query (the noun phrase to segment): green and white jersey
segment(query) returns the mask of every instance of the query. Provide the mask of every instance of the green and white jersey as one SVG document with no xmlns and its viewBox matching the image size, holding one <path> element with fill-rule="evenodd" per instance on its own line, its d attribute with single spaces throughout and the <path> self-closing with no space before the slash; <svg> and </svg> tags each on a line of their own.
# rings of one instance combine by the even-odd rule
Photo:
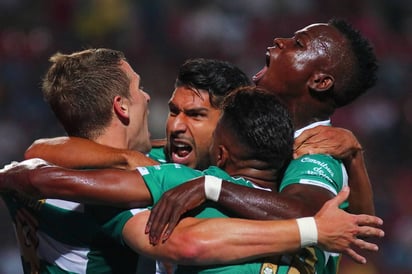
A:
<svg viewBox="0 0 412 274">
<path fill-rule="evenodd" d="M 346 170 L 343 164 L 340 160 L 334 158 L 329 155 L 321 154 L 313 154 L 311 155 L 305 155 L 291 161 L 286 171 L 279 188 L 280 192 L 290 185 L 295 184 L 305 184 L 312 185 L 324 188 L 336 195 L 343 187 L 348 185 L 348 178 Z M 323 274 L 328 274 L 337 273 L 339 262 L 339 254 L 321 251 L 323 250 L 316 247 L 314 248 L 307 248 L 297 256 L 298 260 L 302 261 L 308 266 L 312 265 L 315 272 L 312 273 Z M 330 121 L 322 121 L 310 125 L 300 130 L 295 133 L 295 138 L 304 130 L 319 125 L 330 125 Z M 344 202 L 340 207 L 344 209 L 348 207 L 348 202 Z"/>
<path fill-rule="evenodd" d="M 159 166 L 141 167 L 137 168 L 143 177 L 153 197 L 154 203 L 158 201 L 163 193 L 172 188 L 197 177 L 205 175 L 212 175 L 237 184 L 251 187 L 255 187 L 251 182 L 242 178 L 236 178 L 232 177 L 218 167 L 211 167 L 203 171 L 195 170 L 179 164 L 164 164 Z M 177 273 L 260 273 L 262 266 L 262 262 L 252 262 L 238 265 L 218 266 L 209 266 L 205 267 L 193 266 L 178 266 L 176 272 Z M 216 203 L 207 203 L 204 206 L 196 216 L 197 218 L 227 217 L 223 209 L 217 206 Z"/>
<path fill-rule="evenodd" d="M 164 151 L 164 147 L 153 147 L 147 155 L 149 157 L 154 160 L 155 160 L 161 164 L 167 163 L 168 161 Z"/>
<path fill-rule="evenodd" d="M 119 219 L 115 225 L 109 222 L 105 224 L 105 220 L 112 220 L 113 216 L 118 216 L 120 211 L 112 208 L 95 206 L 91 207 L 78 203 L 54 199 L 34 200 L 15 196 L 3 195 L 3 198 L 7 205 L 14 224 L 19 244 L 23 267 L 25 273 L 136 273 L 138 255 L 122 243 L 120 238 L 113 238 L 105 232 L 120 229 L 130 217 L 123 215 L 123 220 Z"/>
<path fill-rule="evenodd" d="M 55 199 L 32 200 L 25 197 L 3 194 L 2 197 L 6 204 L 13 222 L 20 250 L 24 273 L 136 273 L 139 256 L 124 244 L 121 233 L 125 223 L 134 215 L 144 209 L 123 210 L 115 209 L 110 207 L 86 205 L 74 202 Z M 152 151 L 154 159 L 164 163 L 165 155 L 162 148 L 156 148 Z"/>
<path fill-rule="evenodd" d="M 3 194 L 2 196 L 7 206 L 15 228 L 18 244 L 19 242 L 23 269 L 25 273 L 46 273 L 53 274 L 76 273 L 80 274 L 85 273 L 136 273 L 139 256 L 123 243 L 122 230 L 126 222 L 135 214 L 145 209 L 124 210 L 103 206 L 94 206 L 56 199 L 32 200 L 26 197 L 14 196 Z M 165 159 L 163 149 L 157 148 L 155 160 Z"/>
</svg>

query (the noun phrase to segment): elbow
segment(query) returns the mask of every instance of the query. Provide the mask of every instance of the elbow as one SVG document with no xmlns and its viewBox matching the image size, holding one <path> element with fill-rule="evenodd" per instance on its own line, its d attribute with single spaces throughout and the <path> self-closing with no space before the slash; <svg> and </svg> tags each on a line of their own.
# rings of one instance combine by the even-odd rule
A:
<svg viewBox="0 0 412 274">
<path fill-rule="evenodd" d="M 39 151 L 41 150 L 42 144 L 46 142 L 47 139 L 37 139 L 39 140 L 35 140 L 26 150 L 24 154 L 24 158 L 25 160 L 29 159 L 38 158 L 38 156 L 40 153 Z"/>
<path fill-rule="evenodd" d="M 208 248 L 207 247 L 207 243 L 203 242 L 192 233 L 186 232 L 181 232 L 178 237 L 173 237 L 167 241 L 172 241 L 176 248 L 173 248 L 174 254 L 174 263 L 183 264 L 189 264 L 194 265 L 205 264 L 205 257 L 207 257 Z"/>
<path fill-rule="evenodd" d="M 36 151 L 35 153 L 36 143 L 38 141 L 36 141 L 31 145 L 27 149 L 24 154 L 24 158 L 25 160 L 29 159 L 36 158 Z"/>
</svg>

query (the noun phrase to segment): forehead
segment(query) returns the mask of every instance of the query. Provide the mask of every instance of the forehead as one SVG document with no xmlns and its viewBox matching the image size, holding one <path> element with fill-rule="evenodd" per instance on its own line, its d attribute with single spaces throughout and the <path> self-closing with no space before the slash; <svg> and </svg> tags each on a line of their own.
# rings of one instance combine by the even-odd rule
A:
<svg viewBox="0 0 412 274">
<path fill-rule="evenodd" d="M 204 90 L 196 90 L 192 88 L 185 86 L 177 87 L 174 91 L 171 98 L 170 97 L 169 103 L 184 109 L 196 108 L 215 109 L 210 103 L 209 97 L 209 93 Z"/>
<path fill-rule="evenodd" d="M 337 29 L 330 25 L 322 23 L 317 23 L 319 24 L 315 24 L 309 25 L 297 31 L 295 34 L 301 34 L 306 36 L 313 40 L 320 40 L 332 42 L 340 43 L 344 42 L 344 37 Z"/>
</svg>

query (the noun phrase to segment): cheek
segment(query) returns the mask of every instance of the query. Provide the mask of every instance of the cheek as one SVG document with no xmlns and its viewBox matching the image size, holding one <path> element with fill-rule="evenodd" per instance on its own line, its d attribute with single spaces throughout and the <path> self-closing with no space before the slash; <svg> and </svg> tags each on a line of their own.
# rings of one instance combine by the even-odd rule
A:
<svg viewBox="0 0 412 274">
<path fill-rule="evenodd" d="M 310 69 L 311 66 L 310 66 L 313 62 L 313 56 L 310 54 L 303 54 L 299 56 L 298 56 L 293 63 L 293 66 L 291 66 L 292 71 L 299 73 L 304 71 Z"/>
<path fill-rule="evenodd" d="M 171 122 L 170 124 L 170 118 L 167 118 L 165 125 L 166 134 L 167 133 L 171 132 L 170 131 L 170 126 Z"/>
<path fill-rule="evenodd" d="M 168 116 L 166 120 L 165 127 L 166 125 L 165 129 L 166 127 L 166 133 L 169 134 L 177 129 L 176 125 L 176 121 L 177 122 L 175 117 Z"/>
<path fill-rule="evenodd" d="M 207 122 L 197 123 L 190 124 L 192 125 L 190 126 L 194 131 L 199 133 L 196 135 L 203 135 L 209 137 L 213 134 L 214 130 L 215 130 L 216 124 L 210 121 Z"/>
<path fill-rule="evenodd" d="M 198 146 L 200 145 L 203 147 L 207 147 L 207 149 L 209 148 L 212 138 L 213 130 L 214 132 L 214 127 L 213 127 L 206 125 L 202 124 L 204 125 L 197 125 L 193 127 L 192 126 L 192 131 L 194 139 L 195 139 Z"/>
</svg>

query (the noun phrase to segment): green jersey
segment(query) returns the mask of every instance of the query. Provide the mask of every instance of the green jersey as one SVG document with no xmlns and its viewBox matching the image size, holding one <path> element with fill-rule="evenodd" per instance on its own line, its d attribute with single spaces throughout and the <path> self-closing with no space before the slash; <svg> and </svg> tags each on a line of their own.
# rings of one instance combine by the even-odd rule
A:
<svg viewBox="0 0 412 274">
<path fill-rule="evenodd" d="M 3 199 L 8 207 L 14 225 L 17 238 L 20 248 L 23 269 L 25 273 L 131 273 L 136 273 L 138 255 L 122 243 L 120 237 L 114 238 L 106 232 L 119 230 L 130 217 L 123 215 L 123 219 L 119 218 L 114 226 L 111 222 L 105 223 L 104 220 L 112 220 L 113 216 L 118 216 L 119 210 L 106 207 L 94 207 L 72 202 L 54 199 L 32 200 L 19 196 L 3 195 Z M 99 217 L 103 221 L 98 221 Z"/>
<path fill-rule="evenodd" d="M 141 209 L 128 210 L 126 211 L 104 206 L 95 206 L 55 199 L 35 200 L 28 199 L 20 196 L 1 195 L 7 206 L 13 222 L 20 250 L 23 268 L 25 273 L 100 273 L 137 273 L 139 255 L 124 244 L 121 234 L 124 224 Z M 165 159 L 163 149 L 158 148 L 155 160 Z"/>
<path fill-rule="evenodd" d="M 155 160 L 161 164 L 167 163 L 168 161 L 165 154 L 164 149 L 164 147 L 153 147 L 150 152 L 149 152 L 147 156 L 154 160 Z"/>
<path fill-rule="evenodd" d="M 324 188 L 336 195 L 344 186 L 348 185 L 348 178 L 346 170 L 341 161 L 325 154 L 314 154 L 310 155 L 305 155 L 297 159 L 292 160 L 287 169 L 279 188 L 280 193 L 288 186 L 294 184 L 305 184 L 312 185 Z M 334 274 L 338 272 L 339 258 L 339 254 L 326 252 L 316 247 L 305 249 L 295 257 L 290 256 L 289 260 L 297 262 L 303 262 L 308 269 L 313 268 L 311 273 L 324 274 Z M 324 121 L 308 126 L 312 127 L 320 124 L 325 125 L 329 125 L 329 121 Z M 348 202 L 344 202 L 340 207 L 344 209 L 348 208 Z M 306 127 L 299 131 L 301 132 L 309 127 Z"/>
<path fill-rule="evenodd" d="M 199 176 L 210 175 L 241 185 L 251 187 L 255 186 L 249 181 L 240 177 L 236 178 L 232 177 L 222 170 L 216 167 L 211 167 L 203 171 L 195 170 L 179 164 L 164 164 L 164 165 L 145 167 L 139 167 L 138 169 L 145 181 L 153 197 L 154 203 L 158 201 L 163 193 L 170 189 Z M 263 264 L 259 261 L 237 265 L 215 266 L 178 266 L 176 272 L 177 273 L 260 273 Z M 214 203 L 207 203 L 199 211 L 196 217 L 201 218 L 227 217 L 223 209 L 219 207 Z"/>
</svg>

